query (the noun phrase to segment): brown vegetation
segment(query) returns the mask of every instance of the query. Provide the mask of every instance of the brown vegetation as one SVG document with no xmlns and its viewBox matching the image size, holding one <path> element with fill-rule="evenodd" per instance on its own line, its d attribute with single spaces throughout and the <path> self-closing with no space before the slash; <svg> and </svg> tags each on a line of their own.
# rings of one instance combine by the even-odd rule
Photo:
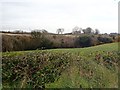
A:
<svg viewBox="0 0 120 90">
<path fill-rule="evenodd" d="M 32 31 L 31 34 L 18 34 L 18 32 L 16 36 L 16 34 L 11 34 L 11 36 L 9 32 L 9 34 L 2 34 L 2 51 L 15 51 L 28 50 L 43 49 L 60 48 L 71 48 L 82 47 L 86 47 L 93 46 L 105 43 L 120 42 L 120 36 L 114 35 L 108 35 L 96 34 L 98 35 L 94 34 L 83 34 L 77 35 L 69 34 L 71 35 L 58 34 L 60 35 L 56 34 L 50 34 L 46 32 L 47 33 L 42 32 Z"/>
</svg>

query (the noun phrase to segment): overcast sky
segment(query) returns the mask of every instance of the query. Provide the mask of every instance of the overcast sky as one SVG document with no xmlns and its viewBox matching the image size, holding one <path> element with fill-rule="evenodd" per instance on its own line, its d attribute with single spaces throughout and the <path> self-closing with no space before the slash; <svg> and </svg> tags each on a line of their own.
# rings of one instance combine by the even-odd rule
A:
<svg viewBox="0 0 120 90">
<path fill-rule="evenodd" d="M 0 2 L 1 20 L 2 29 L 8 29 L 12 30 L 19 29 L 25 30 L 38 29 L 45 29 L 49 32 L 53 32 L 55 33 L 57 28 L 64 28 L 65 30 L 65 32 L 71 32 L 73 27 L 78 26 L 84 28 L 90 27 L 94 29 L 99 29 L 101 33 L 107 33 L 114 32 L 118 32 L 118 1 L 120 0 L 1 0 Z"/>
</svg>

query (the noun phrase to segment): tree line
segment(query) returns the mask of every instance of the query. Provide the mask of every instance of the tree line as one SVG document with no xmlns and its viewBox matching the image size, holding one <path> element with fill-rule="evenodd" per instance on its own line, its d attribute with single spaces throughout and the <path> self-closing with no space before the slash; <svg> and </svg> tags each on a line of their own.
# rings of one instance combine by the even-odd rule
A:
<svg viewBox="0 0 120 90">
<path fill-rule="evenodd" d="M 85 28 L 87 29 L 83 29 L 77 26 L 75 26 L 72 30 L 71 34 L 81 34 L 83 31 L 83 34 L 100 34 L 100 31 L 97 29 L 94 30 L 90 27 Z M 58 28 L 56 32 L 58 33 L 56 34 L 63 34 L 64 30 L 64 28 Z"/>
<path fill-rule="evenodd" d="M 16 36 L 2 35 L 2 51 L 17 51 L 28 50 L 45 49 L 62 48 L 77 48 L 82 47 L 80 48 L 87 47 L 103 44 L 106 43 L 119 42 L 120 40 L 120 36 L 112 34 L 113 35 L 105 34 L 100 34 L 99 30 L 97 29 L 94 30 L 94 31 L 90 28 L 89 27 L 85 29 L 82 29 L 78 27 L 77 27 L 73 28 L 73 34 L 71 33 L 73 35 L 67 36 L 63 34 L 64 35 L 58 35 L 63 33 L 64 29 L 62 27 L 62 31 L 60 28 L 56 30 L 58 31 L 60 30 L 59 34 L 52 34 L 48 33 L 48 31 L 44 29 L 40 30 L 35 30 L 31 31 L 30 35 L 28 36 L 18 36 L 20 35 Z M 75 32 L 78 31 L 81 33 L 80 31 L 82 31 L 80 30 L 84 31 L 84 34 L 74 35 L 76 34 Z"/>
</svg>

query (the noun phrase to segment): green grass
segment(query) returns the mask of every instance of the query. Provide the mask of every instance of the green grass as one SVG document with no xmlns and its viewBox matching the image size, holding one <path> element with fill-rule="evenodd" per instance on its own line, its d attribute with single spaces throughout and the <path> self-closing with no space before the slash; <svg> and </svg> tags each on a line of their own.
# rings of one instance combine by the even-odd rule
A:
<svg viewBox="0 0 120 90">
<path fill-rule="evenodd" d="M 43 87 L 43 86 L 47 88 L 117 88 L 118 86 L 118 54 L 120 53 L 118 50 L 118 43 L 109 43 L 111 44 L 107 44 L 90 47 L 84 48 L 64 49 L 60 49 L 40 50 L 25 51 L 13 52 L 8 52 L 2 53 L 3 59 L 3 74 L 2 72 L 3 78 L 3 86 L 4 88 L 8 87 L 10 88 L 14 86 L 15 87 L 22 87 L 20 88 L 26 87 L 30 88 L 31 87 Z M 19 66 L 21 68 L 19 68 L 15 66 Z M 32 73 L 29 73 L 33 71 L 36 71 Z M 29 81 L 33 80 L 32 81 L 32 82 Z"/>
</svg>

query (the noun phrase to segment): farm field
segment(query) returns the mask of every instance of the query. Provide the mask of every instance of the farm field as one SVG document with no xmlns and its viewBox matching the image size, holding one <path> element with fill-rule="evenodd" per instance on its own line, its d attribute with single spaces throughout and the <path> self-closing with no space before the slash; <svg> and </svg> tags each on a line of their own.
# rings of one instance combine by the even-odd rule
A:
<svg viewBox="0 0 120 90">
<path fill-rule="evenodd" d="M 2 53 L 2 87 L 5 88 L 118 88 L 118 67 L 119 57 L 120 51 L 118 51 L 118 43 L 111 43 L 109 44 L 105 44 L 91 47 L 83 48 L 63 49 L 58 49 L 42 50 L 38 50 L 22 51 L 6 52 Z"/>
</svg>

